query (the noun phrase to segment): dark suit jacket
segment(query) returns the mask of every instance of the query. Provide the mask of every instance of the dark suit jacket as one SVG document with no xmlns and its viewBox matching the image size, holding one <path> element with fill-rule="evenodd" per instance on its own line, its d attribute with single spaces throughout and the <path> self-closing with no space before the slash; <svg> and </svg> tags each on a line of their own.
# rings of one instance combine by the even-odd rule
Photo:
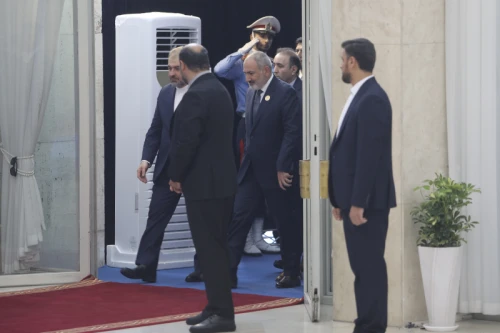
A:
<svg viewBox="0 0 500 333">
<path fill-rule="evenodd" d="M 396 206 L 395 188 L 393 179 L 392 158 L 392 111 L 390 102 L 387 95 L 374 78 L 370 78 L 362 85 L 353 100 L 346 114 L 338 134 L 331 145 L 330 152 L 329 191 L 331 204 L 335 207 L 346 209 L 355 206 L 367 209 L 388 209 Z"/>
<path fill-rule="evenodd" d="M 303 84 L 303 82 L 298 76 L 295 82 L 294 81 L 293 87 L 295 90 L 297 94 L 301 108 L 303 107 L 303 88 L 302 90 Z M 299 154 L 299 159 L 302 159 L 303 153 L 302 144 L 303 140 L 302 131 L 302 121 L 300 130 L 301 136 L 299 142 L 298 148 Z M 297 162 L 295 175 L 295 179 L 298 181 L 299 180 L 298 167 L 298 160 Z"/>
<path fill-rule="evenodd" d="M 298 76 L 295 82 L 294 81 L 293 87 L 297 93 L 297 95 L 299 99 L 301 105 L 302 105 L 303 95 L 303 91 L 302 86 L 303 88 L 303 83 L 301 79 Z"/>
<path fill-rule="evenodd" d="M 142 160 L 146 160 L 152 164 L 156 156 L 157 156 L 153 178 L 153 182 L 155 182 L 165 166 L 170 150 L 170 127 L 172 118 L 174 111 L 174 100 L 176 89 L 172 84 L 170 84 L 162 88 L 158 96 L 156 108 L 152 122 L 145 139 L 142 154 Z"/>
<path fill-rule="evenodd" d="M 245 153 L 238 174 L 238 184 L 243 180 L 251 164 L 252 165 L 256 179 L 263 188 L 278 188 L 277 171 L 295 173 L 297 166 L 297 162 L 300 158 L 298 147 L 302 145 L 301 141 L 302 119 L 302 109 L 296 91 L 288 84 L 275 77 L 273 77 L 261 101 L 257 115 L 253 114 L 252 107 L 255 91 L 250 88 L 247 93 L 246 100 L 246 136 Z"/>
<path fill-rule="evenodd" d="M 172 181 L 181 183 L 184 196 L 188 200 L 198 200 L 224 198 L 234 195 L 236 191 L 236 168 L 234 159 L 232 138 L 233 134 L 233 122 L 234 112 L 231 97 L 226 89 L 213 74 L 208 73 L 201 76 L 191 85 L 178 106 L 174 117 L 172 129 L 172 146 L 169 158 L 168 172 Z"/>
</svg>

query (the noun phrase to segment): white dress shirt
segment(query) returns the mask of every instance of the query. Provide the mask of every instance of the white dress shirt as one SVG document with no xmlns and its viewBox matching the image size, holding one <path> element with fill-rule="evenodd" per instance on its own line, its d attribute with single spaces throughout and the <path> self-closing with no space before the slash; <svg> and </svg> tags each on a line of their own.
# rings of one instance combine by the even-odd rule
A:
<svg viewBox="0 0 500 333">
<path fill-rule="evenodd" d="M 176 89 L 174 99 L 174 106 L 173 111 L 175 112 L 176 109 L 183 97 L 187 91 L 189 87 L 187 84 L 186 86 L 185 86 L 181 88 L 174 88 Z M 142 160 L 147 162 L 149 166 L 151 166 L 151 162 L 150 161 Z"/>
<path fill-rule="evenodd" d="M 262 92 L 262 93 L 260 97 L 260 98 L 261 103 L 263 98 L 265 94 L 265 93 L 271 82 L 274 76 L 275 75 L 271 75 L 270 79 L 268 80 L 264 86 L 260 89 Z"/>
<path fill-rule="evenodd" d="M 351 93 L 348 98 L 345 104 L 340 117 L 336 134 L 336 138 L 337 137 L 341 127 L 346 114 L 355 96 L 363 84 L 369 79 L 374 77 L 372 74 L 356 83 L 351 89 Z"/>
<path fill-rule="evenodd" d="M 185 94 L 190 86 L 187 85 L 181 88 L 176 88 L 176 90 L 174 100 L 174 112 Z"/>
</svg>

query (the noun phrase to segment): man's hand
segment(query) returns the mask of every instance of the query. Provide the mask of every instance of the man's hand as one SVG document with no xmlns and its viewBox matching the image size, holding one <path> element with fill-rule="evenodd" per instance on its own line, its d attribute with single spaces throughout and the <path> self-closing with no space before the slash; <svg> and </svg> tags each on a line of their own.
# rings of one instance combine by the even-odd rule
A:
<svg viewBox="0 0 500 333">
<path fill-rule="evenodd" d="M 364 212 L 364 208 L 356 207 L 357 206 L 352 206 L 350 210 L 350 212 L 349 216 L 353 225 L 359 226 L 367 222 L 367 219 L 363 217 Z"/>
<path fill-rule="evenodd" d="M 340 208 L 333 208 L 332 211 L 334 218 L 338 221 L 342 221 L 341 210 Z"/>
<path fill-rule="evenodd" d="M 278 175 L 278 180 L 280 187 L 282 190 L 286 190 L 286 188 L 291 186 L 292 185 L 293 175 L 291 175 L 285 172 L 278 171 L 277 177 Z"/>
<path fill-rule="evenodd" d="M 182 194 L 182 190 L 181 183 L 177 182 L 173 182 L 171 179 L 170 182 L 169 180 L 170 190 L 179 194 Z"/>
<path fill-rule="evenodd" d="M 137 178 L 142 182 L 146 184 L 147 182 L 147 180 L 146 173 L 149 168 L 149 163 L 146 161 L 141 161 L 141 162 L 137 170 Z"/>
<path fill-rule="evenodd" d="M 238 52 L 245 55 L 245 54 L 249 53 L 256 44 L 259 43 L 259 39 L 257 38 L 255 38 L 253 39 L 238 50 Z"/>
</svg>

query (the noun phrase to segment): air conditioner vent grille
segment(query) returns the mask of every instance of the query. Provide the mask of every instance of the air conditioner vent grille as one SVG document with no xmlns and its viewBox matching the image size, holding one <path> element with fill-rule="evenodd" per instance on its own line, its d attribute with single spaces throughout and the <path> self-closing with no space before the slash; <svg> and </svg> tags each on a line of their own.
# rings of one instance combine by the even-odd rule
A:
<svg viewBox="0 0 500 333">
<path fill-rule="evenodd" d="M 198 34 L 198 30 L 193 28 L 185 28 L 180 27 L 176 28 L 158 28 L 156 31 L 156 67 L 157 71 L 168 71 L 168 58 L 171 50 L 176 47 L 198 42 L 199 38 Z"/>
</svg>

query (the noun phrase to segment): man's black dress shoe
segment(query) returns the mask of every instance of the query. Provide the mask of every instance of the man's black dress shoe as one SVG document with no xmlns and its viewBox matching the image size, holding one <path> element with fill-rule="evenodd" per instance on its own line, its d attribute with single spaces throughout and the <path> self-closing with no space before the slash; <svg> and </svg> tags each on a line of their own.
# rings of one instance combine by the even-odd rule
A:
<svg viewBox="0 0 500 333">
<path fill-rule="evenodd" d="M 276 282 L 276 288 L 292 288 L 296 287 L 301 286 L 301 281 L 299 277 L 284 276 L 280 281 Z"/>
<path fill-rule="evenodd" d="M 185 278 L 186 283 L 187 282 L 203 282 L 203 274 L 195 271 L 191 273 Z"/>
<path fill-rule="evenodd" d="M 156 281 L 156 270 L 152 270 L 147 268 L 147 266 L 143 265 L 139 265 L 134 269 L 126 268 L 122 268 L 120 271 L 121 274 L 126 277 L 130 279 L 141 279 L 145 282 L 150 283 L 155 283 Z"/>
<path fill-rule="evenodd" d="M 190 327 L 189 331 L 192 333 L 209 333 L 230 332 L 234 332 L 236 329 L 236 325 L 234 319 L 229 319 L 216 315 L 212 315 L 206 319 L 202 322 L 196 325 Z"/>
<path fill-rule="evenodd" d="M 186 320 L 186 324 L 191 325 L 196 325 L 203 322 L 204 321 L 209 317 L 210 317 L 210 314 L 205 312 L 201 312 L 201 313 L 195 316 L 191 317 Z"/>
<path fill-rule="evenodd" d="M 275 260 L 273 264 L 274 267 L 279 269 L 283 269 L 283 261 L 281 260 Z"/>
</svg>

